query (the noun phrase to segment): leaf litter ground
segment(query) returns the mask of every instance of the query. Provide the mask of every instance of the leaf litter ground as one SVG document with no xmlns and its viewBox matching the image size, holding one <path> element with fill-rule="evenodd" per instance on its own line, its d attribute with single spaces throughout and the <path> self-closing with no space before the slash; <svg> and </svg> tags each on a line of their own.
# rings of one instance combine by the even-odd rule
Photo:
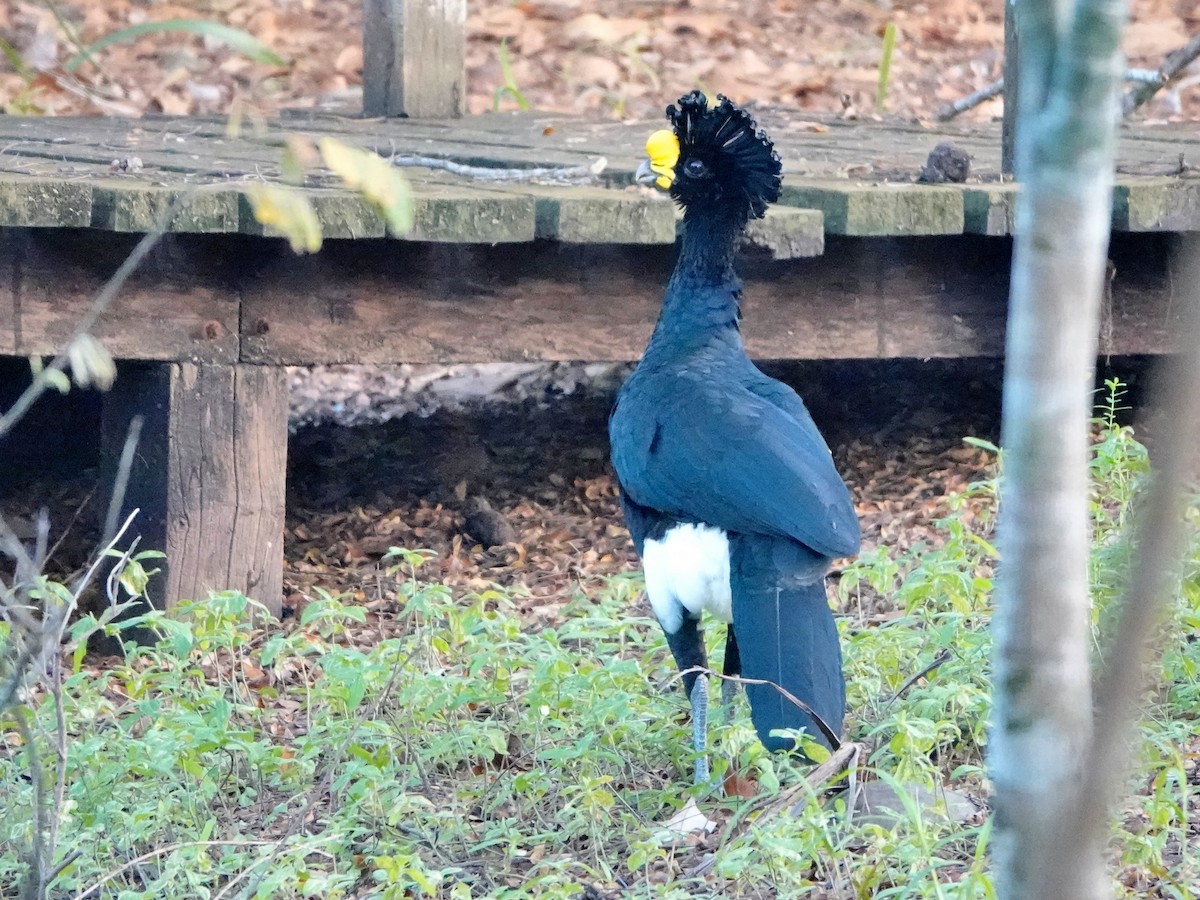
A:
<svg viewBox="0 0 1200 900">
<path fill-rule="evenodd" d="M 937 108 L 1001 77 L 1003 0 L 943 0 L 936 2 L 853 0 L 608 0 L 598 5 L 575 0 L 471 0 L 467 25 L 467 108 L 472 114 L 491 111 L 505 82 L 500 47 L 507 46 L 513 86 L 537 110 L 658 119 L 665 104 L 694 87 L 727 94 L 735 100 L 850 117 L 874 114 L 883 30 L 892 21 L 898 29 L 884 114 L 928 119 Z M 202 3 L 125 0 L 63 0 L 54 6 L 25 0 L 0 2 L 0 34 L 20 53 L 31 72 L 0 71 L 0 99 L 16 112 L 139 114 L 227 113 L 235 103 L 267 112 L 291 105 L 355 109 L 361 102 L 361 0 L 206 0 Z M 67 30 L 85 44 L 132 25 L 181 17 L 208 19 L 248 31 L 292 62 L 284 70 L 253 63 L 212 40 L 175 34 L 150 35 L 103 50 L 98 64 L 67 72 L 65 62 L 77 52 Z M 1135 0 L 1124 46 L 1131 66 L 1156 67 L 1200 26 L 1200 5 L 1192 0 Z M 1147 108 L 1146 118 L 1196 118 L 1200 108 L 1200 74 L 1193 72 Z M 970 120 L 999 115 L 1002 101 L 993 100 L 965 115 Z M 512 95 L 503 96 L 500 109 L 516 108 Z"/>
</svg>

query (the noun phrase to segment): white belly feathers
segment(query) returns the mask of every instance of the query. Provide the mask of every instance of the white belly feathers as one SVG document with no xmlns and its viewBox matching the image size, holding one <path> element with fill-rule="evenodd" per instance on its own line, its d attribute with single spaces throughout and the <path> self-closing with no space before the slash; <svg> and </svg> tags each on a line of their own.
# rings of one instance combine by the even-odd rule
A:
<svg viewBox="0 0 1200 900">
<path fill-rule="evenodd" d="M 647 594 L 655 615 L 662 627 L 669 633 L 677 632 L 682 622 L 684 607 L 697 617 L 703 609 L 725 623 L 732 622 L 729 542 L 725 530 L 705 525 L 681 524 L 670 528 L 661 540 L 645 540 L 642 556 Z"/>
</svg>

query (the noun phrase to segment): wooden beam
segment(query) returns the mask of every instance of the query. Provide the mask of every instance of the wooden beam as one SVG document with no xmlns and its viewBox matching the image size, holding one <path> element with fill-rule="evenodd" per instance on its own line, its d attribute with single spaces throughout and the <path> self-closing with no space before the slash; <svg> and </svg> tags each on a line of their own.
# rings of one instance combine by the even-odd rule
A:
<svg viewBox="0 0 1200 900">
<path fill-rule="evenodd" d="M 168 359 L 234 362 L 238 355 L 239 298 L 230 288 L 226 255 L 213 249 L 214 238 L 198 237 L 182 244 L 166 238 L 140 271 L 133 276 L 92 332 L 114 357 L 130 359 Z M 5 229 L 0 238 L 0 312 L 11 305 L 11 315 L 0 317 L 0 353 L 49 356 L 61 352 L 101 288 L 136 241 L 136 237 L 97 231 L 65 231 L 45 229 Z"/>
<path fill-rule="evenodd" d="M 335 257 L 283 258 L 256 271 L 244 284 L 242 359 L 263 364 L 525 361 L 532 360 L 631 360 L 639 357 L 653 326 L 675 255 L 672 247 L 562 247 L 515 255 L 511 249 L 390 243 L 387 254 L 356 241 Z M 1003 347 L 1011 240 L 961 235 L 952 237 L 872 239 L 830 237 L 823 257 L 775 261 L 747 254 L 740 262 L 745 298 L 744 334 L 751 353 L 760 358 L 803 359 L 985 356 L 1000 355 Z M 1118 274 L 1113 284 L 1112 352 L 1169 352 L 1178 311 L 1171 306 L 1169 235 L 1116 234 L 1112 253 Z"/>
<path fill-rule="evenodd" d="M 363 91 L 364 115 L 371 117 L 407 116 L 415 118 L 460 117 L 465 109 L 465 36 L 466 0 L 364 0 L 363 42 L 364 46 Z"/>
<path fill-rule="evenodd" d="M 204 599 L 209 591 L 238 590 L 262 603 L 278 615 L 282 594 L 282 547 L 287 435 L 287 381 L 284 369 L 244 365 L 122 362 L 113 391 L 106 397 L 103 426 L 106 469 L 112 472 L 132 417 L 142 415 L 145 424 L 123 510 L 141 509 L 132 532 L 142 536 L 141 549 L 163 549 L 167 555 L 162 573 L 151 582 L 150 599 L 157 606 L 168 606 L 182 599 Z"/>
</svg>

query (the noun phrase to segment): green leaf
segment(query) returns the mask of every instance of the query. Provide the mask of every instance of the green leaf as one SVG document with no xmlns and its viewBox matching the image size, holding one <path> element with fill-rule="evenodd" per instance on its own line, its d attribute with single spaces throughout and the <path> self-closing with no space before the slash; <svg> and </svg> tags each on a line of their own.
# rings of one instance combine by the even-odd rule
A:
<svg viewBox="0 0 1200 900">
<path fill-rule="evenodd" d="M 92 386 L 101 391 L 108 391 L 114 382 L 117 374 L 114 360 L 105 347 L 88 333 L 76 335 L 69 346 L 67 352 L 73 379 L 79 387 L 87 388 Z"/>
<path fill-rule="evenodd" d="M 254 217 L 261 224 L 287 238 L 295 253 L 315 253 L 320 249 L 322 242 L 321 226 L 312 205 L 307 196 L 295 189 L 265 183 L 249 185 L 246 189 L 246 195 L 251 205 Z"/>
<path fill-rule="evenodd" d="M 134 40 L 145 35 L 172 32 L 184 32 L 216 40 L 256 62 L 277 67 L 286 67 L 288 62 L 264 43 L 245 31 L 208 20 L 175 18 L 163 21 L 137 24 L 105 35 L 68 61 L 65 67 L 73 72 L 92 54 L 112 44 Z"/>
<path fill-rule="evenodd" d="M 413 228 L 413 213 L 412 194 L 408 183 L 392 164 L 376 153 L 351 146 L 330 137 L 322 137 L 318 142 L 318 147 L 326 166 L 337 174 L 349 188 L 358 192 L 382 212 L 393 235 L 404 235 Z"/>
</svg>

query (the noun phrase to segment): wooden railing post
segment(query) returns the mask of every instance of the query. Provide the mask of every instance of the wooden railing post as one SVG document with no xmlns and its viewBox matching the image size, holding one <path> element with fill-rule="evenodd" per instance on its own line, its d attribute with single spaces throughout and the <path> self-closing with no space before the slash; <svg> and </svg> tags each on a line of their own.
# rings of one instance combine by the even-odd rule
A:
<svg viewBox="0 0 1200 900">
<path fill-rule="evenodd" d="M 466 0 L 364 0 L 364 23 L 363 110 L 365 116 L 453 117 L 462 115 L 465 107 L 465 36 Z"/>
<path fill-rule="evenodd" d="M 1002 128 L 1001 172 L 1006 175 L 1013 175 L 1015 171 L 1015 164 L 1019 95 L 1019 59 L 1018 44 L 1019 40 L 1017 0 L 1005 0 L 1004 33 L 1005 38 L 1003 75 L 1004 81 L 1004 102 Z"/>
</svg>

